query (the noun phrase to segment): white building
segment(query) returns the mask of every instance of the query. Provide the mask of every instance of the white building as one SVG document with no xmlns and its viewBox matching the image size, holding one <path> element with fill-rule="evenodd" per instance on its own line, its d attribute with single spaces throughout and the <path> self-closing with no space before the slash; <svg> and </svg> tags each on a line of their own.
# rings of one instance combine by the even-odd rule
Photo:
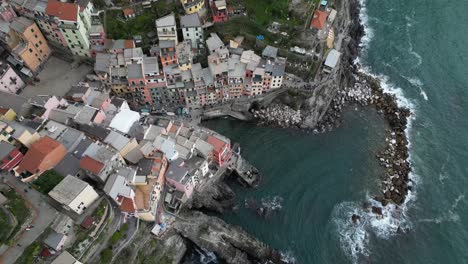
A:
<svg viewBox="0 0 468 264">
<path fill-rule="evenodd" d="M 82 264 L 82 263 L 75 259 L 71 254 L 66 251 L 64 251 L 50 264 Z"/>
<path fill-rule="evenodd" d="M 338 64 L 341 53 L 334 49 L 333 49 L 329 51 L 329 52 L 324 63 L 324 66 L 323 71 L 327 73 L 330 73 L 336 66 Z"/>
<path fill-rule="evenodd" d="M 200 44 L 203 43 L 203 31 L 198 13 L 193 13 L 195 14 L 186 15 L 181 17 L 180 19 L 180 23 L 184 40 L 190 40 L 191 42 L 192 48 L 194 48 L 198 49 Z"/>
<path fill-rule="evenodd" d="M 78 214 L 82 214 L 91 204 L 99 198 L 99 196 L 93 188 L 87 183 L 74 176 L 68 175 L 56 186 L 55 186 L 53 190 L 49 192 L 49 196 L 63 205 L 66 210 L 72 210 Z"/>
<path fill-rule="evenodd" d="M 119 131 L 124 134 L 128 134 L 130 130 L 134 123 L 139 121 L 140 117 L 140 113 L 127 109 L 122 109 L 112 120 L 109 126 L 109 127 Z"/>
<path fill-rule="evenodd" d="M 174 14 L 170 14 L 168 15 L 160 18 L 155 21 L 156 25 L 157 33 L 159 40 L 159 41 L 164 40 L 171 40 L 175 41 L 176 45 L 178 42 L 178 38 L 176 22 Z"/>
</svg>

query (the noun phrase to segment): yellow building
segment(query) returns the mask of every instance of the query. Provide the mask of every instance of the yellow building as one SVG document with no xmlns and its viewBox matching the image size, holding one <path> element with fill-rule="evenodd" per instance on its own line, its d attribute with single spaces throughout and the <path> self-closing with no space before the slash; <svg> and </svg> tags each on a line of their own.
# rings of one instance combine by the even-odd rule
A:
<svg viewBox="0 0 468 264">
<path fill-rule="evenodd" d="M 200 10 L 204 8 L 205 4 L 205 0 L 181 0 L 181 2 L 184 8 L 186 14 L 191 14 L 199 12 Z"/>
<path fill-rule="evenodd" d="M 19 142 L 28 148 L 34 143 L 40 139 L 42 137 L 33 129 L 25 126 L 15 121 L 10 121 L 12 122 L 8 122 L 8 124 L 13 130 L 11 134 L 12 137 Z"/>
<path fill-rule="evenodd" d="M 12 136 L 14 129 L 6 123 L 2 121 L 0 121 L 0 142 L 3 141 L 10 143 L 15 139 Z"/>
<path fill-rule="evenodd" d="M 17 115 L 15 111 L 14 110 L 10 108 L 11 109 L 5 108 L 0 108 L 0 120 L 13 121 L 15 120 Z"/>
</svg>

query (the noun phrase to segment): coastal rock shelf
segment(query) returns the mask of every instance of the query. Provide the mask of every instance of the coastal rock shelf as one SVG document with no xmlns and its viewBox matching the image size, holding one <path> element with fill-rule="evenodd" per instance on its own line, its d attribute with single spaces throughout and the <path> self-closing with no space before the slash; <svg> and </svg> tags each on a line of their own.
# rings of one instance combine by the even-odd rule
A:
<svg viewBox="0 0 468 264">
<path fill-rule="evenodd" d="M 224 221 L 216 217 L 208 216 L 200 212 L 192 211 L 187 211 L 180 215 L 180 219 L 176 223 L 174 227 L 177 232 L 194 243 L 198 246 L 207 250 L 215 252 L 224 260 L 228 263 L 236 264 L 261 263 L 285 263 L 282 259 L 281 254 L 277 251 L 272 249 L 268 246 L 245 231 L 238 227 L 226 224 Z"/>
</svg>

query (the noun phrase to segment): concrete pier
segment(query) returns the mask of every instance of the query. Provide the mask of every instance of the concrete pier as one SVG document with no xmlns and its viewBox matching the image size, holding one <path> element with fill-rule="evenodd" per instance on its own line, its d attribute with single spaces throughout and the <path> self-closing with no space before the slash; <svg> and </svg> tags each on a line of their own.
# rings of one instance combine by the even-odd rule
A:
<svg viewBox="0 0 468 264">
<path fill-rule="evenodd" d="M 249 186 L 252 187 L 259 181 L 259 175 L 258 170 L 239 154 L 235 153 L 232 154 L 231 160 L 228 166 L 228 170 L 232 172 L 235 172 L 240 178 L 245 183 Z"/>
</svg>

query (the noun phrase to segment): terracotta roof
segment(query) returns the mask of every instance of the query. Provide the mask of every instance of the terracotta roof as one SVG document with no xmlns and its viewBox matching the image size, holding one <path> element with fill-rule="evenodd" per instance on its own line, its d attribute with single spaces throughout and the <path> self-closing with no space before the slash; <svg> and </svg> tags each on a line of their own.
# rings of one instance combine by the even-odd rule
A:
<svg viewBox="0 0 468 264">
<path fill-rule="evenodd" d="M 122 212 L 134 213 L 136 210 L 133 200 L 131 198 L 123 197 L 121 199 L 121 204 L 119 208 Z"/>
<path fill-rule="evenodd" d="M 124 46 L 127 50 L 127 48 L 131 49 L 129 48 L 135 48 L 135 45 L 133 40 L 125 40 L 124 42 Z"/>
<path fill-rule="evenodd" d="M 170 132 L 176 133 L 179 128 L 178 126 L 174 125 L 172 125 L 169 131 Z"/>
<path fill-rule="evenodd" d="M 84 228 L 87 229 L 94 223 L 94 218 L 91 216 L 87 216 L 82 222 L 80 225 Z"/>
<path fill-rule="evenodd" d="M 10 110 L 8 108 L 0 108 L 0 115 L 4 115 Z"/>
<path fill-rule="evenodd" d="M 125 17 L 131 15 L 135 13 L 134 9 L 130 8 L 125 8 L 124 10 L 123 8 L 123 13 Z"/>
<path fill-rule="evenodd" d="M 311 22 L 311 26 L 314 28 L 319 29 L 323 29 L 325 25 L 326 20 L 328 15 L 328 13 L 323 11 L 317 10 L 314 13 L 313 18 Z"/>
<path fill-rule="evenodd" d="M 34 143 L 33 143 L 21 162 L 18 167 L 18 171 L 21 172 L 26 170 L 31 173 L 36 173 L 42 163 L 49 153 L 53 151 L 58 148 L 63 148 L 65 157 L 66 151 L 65 147 L 60 143 L 53 139 L 47 136 L 44 136 Z"/>
<path fill-rule="evenodd" d="M 91 172 L 96 175 L 100 173 L 100 172 L 104 166 L 104 164 L 100 162 L 95 160 L 87 155 L 85 155 L 80 161 L 80 166 L 81 168 Z"/>
<path fill-rule="evenodd" d="M 53 0 L 49 1 L 48 2 L 46 12 L 48 15 L 55 16 L 62 20 L 71 21 L 77 21 L 78 12 L 79 8 L 78 4 L 70 3 L 66 3 Z"/>
<path fill-rule="evenodd" d="M 220 152 L 224 149 L 223 148 L 227 145 L 227 143 L 214 136 L 209 135 L 207 139 L 207 142 L 212 145 L 215 151 Z"/>
</svg>

